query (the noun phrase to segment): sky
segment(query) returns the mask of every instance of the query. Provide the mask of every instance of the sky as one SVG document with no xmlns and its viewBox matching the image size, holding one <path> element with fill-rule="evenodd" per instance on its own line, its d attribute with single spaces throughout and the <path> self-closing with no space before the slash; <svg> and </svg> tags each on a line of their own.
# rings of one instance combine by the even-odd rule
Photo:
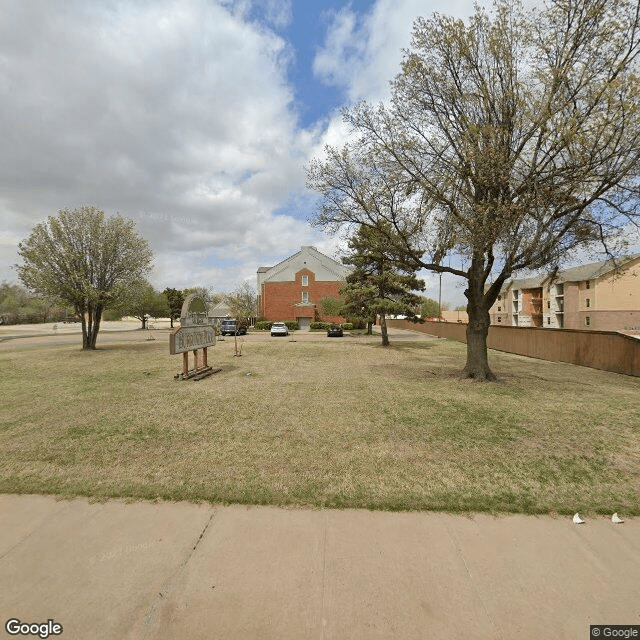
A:
<svg viewBox="0 0 640 640">
<path fill-rule="evenodd" d="M 149 241 L 156 257 L 150 279 L 155 288 L 201 286 L 217 291 L 230 291 L 245 280 L 255 285 L 257 267 L 272 266 L 308 244 L 338 260 L 344 242 L 308 225 L 319 197 L 305 189 L 305 165 L 328 144 L 339 144 L 345 133 L 340 110 L 362 99 L 375 103 L 388 96 L 388 82 L 396 75 L 416 17 L 439 11 L 465 19 L 473 12 L 473 0 L 449 0 L 441 5 L 428 0 L 63 0 L 0 0 L 0 281 L 16 282 L 17 246 L 35 226 L 60 209 L 88 204 L 136 220 L 138 232 Z M 462 280 L 444 276 L 442 298 L 453 306 L 464 303 Z M 438 275 L 426 274 L 427 296 L 438 298 Z"/>
</svg>

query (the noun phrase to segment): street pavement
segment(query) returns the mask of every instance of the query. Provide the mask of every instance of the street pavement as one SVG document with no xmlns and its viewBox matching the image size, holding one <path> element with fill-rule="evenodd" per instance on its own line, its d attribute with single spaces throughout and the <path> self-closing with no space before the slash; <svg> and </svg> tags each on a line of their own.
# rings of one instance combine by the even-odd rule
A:
<svg viewBox="0 0 640 640">
<path fill-rule="evenodd" d="M 590 624 L 640 624 L 640 518 L 614 526 L 607 517 L 586 518 L 586 524 L 574 525 L 569 517 L 504 516 L 275 508 L 181 503 L 65 500 L 47 496 L 0 495 L 0 613 L 4 637 L 14 637 L 5 630 L 6 620 L 62 625 L 62 639 L 246 640 L 501 639 L 588 640 Z"/>
<path fill-rule="evenodd" d="M 18 351 L 65 345 L 75 345 L 82 347 L 81 328 L 79 324 L 58 324 L 50 323 L 46 325 L 18 325 L 0 326 L 0 351 Z M 97 348 L 101 349 L 107 345 L 155 340 L 169 344 L 170 321 L 152 321 L 150 330 L 140 330 L 140 321 L 108 321 L 102 323 L 97 340 Z M 361 336 L 353 337 L 347 331 L 344 338 L 327 338 L 326 332 L 311 332 L 307 330 L 299 330 L 292 333 L 287 337 L 271 337 L 269 331 L 251 332 L 237 338 L 239 344 L 246 342 L 274 342 L 283 341 L 320 342 L 357 340 L 359 342 L 380 340 L 379 327 L 374 327 L 374 337 Z M 393 343 L 440 340 L 435 336 L 403 329 L 389 328 L 389 334 Z M 217 342 L 234 341 L 233 337 L 217 336 Z"/>
</svg>

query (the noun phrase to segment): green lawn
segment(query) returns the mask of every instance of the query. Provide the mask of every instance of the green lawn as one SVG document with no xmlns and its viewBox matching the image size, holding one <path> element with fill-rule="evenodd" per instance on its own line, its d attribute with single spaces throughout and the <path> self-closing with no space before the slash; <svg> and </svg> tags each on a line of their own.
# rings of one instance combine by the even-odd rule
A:
<svg viewBox="0 0 640 640">
<path fill-rule="evenodd" d="M 0 415 L 0 491 L 76 495 L 284 505 L 541 513 L 640 513 L 640 379 L 492 351 L 489 361 L 501 380 L 497 383 L 476 383 L 455 377 L 464 364 L 465 345 L 442 340 L 409 342 L 383 349 L 378 338 L 291 340 L 252 336 L 244 341 L 241 357 L 236 358 L 230 338 L 210 350 L 210 364 L 223 368 L 219 374 L 198 382 L 173 380 L 182 358 L 168 355 L 168 340 L 163 332 L 161 340 L 109 343 L 96 352 L 84 353 L 75 345 L 0 352 L 0 369 L 3 373 Z"/>
</svg>

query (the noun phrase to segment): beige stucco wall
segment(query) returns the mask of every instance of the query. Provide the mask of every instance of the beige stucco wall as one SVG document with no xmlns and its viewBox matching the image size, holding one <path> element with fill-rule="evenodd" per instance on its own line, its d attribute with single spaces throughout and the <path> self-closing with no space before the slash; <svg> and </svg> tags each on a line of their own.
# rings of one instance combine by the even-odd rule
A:
<svg viewBox="0 0 640 640">
<path fill-rule="evenodd" d="M 457 322 L 468 323 L 468 316 L 466 311 L 445 310 L 441 312 L 441 317 L 447 322 Z"/>
<path fill-rule="evenodd" d="M 589 293 L 593 292 L 591 303 L 591 308 L 600 311 L 640 311 L 640 258 L 626 265 L 622 273 L 617 275 L 613 273 L 606 274 L 592 283 L 592 290 L 582 289 L 581 294 L 581 304 L 587 298 Z M 581 306 L 581 311 L 587 308 Z"/>
</svg>

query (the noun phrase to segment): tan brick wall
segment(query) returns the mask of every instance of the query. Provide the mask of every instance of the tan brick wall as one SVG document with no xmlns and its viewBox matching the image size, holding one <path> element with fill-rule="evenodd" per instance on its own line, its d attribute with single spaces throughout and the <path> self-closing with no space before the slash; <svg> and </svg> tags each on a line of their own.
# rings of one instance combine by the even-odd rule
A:
<svg viewBox="0 0 640 640">
<path fill-rule="evenodd" d="M 447 322 L 457 322 L 468 323 L 468 316 L 466 311 L 446 310 L 441 312 L 441 317 Z"/>
<path fill-rule="evenodd" d="M 510 288 L 499 295 L 489 311 L 491 324 L 510 325 L 512 322 L 510 298 L 512 292 Z M 445 319 L 450 322 L 453 320 L 445 316 Z M 468 322 L 465 311 L 465 317 L 464 322 Z"/>
</svg>

